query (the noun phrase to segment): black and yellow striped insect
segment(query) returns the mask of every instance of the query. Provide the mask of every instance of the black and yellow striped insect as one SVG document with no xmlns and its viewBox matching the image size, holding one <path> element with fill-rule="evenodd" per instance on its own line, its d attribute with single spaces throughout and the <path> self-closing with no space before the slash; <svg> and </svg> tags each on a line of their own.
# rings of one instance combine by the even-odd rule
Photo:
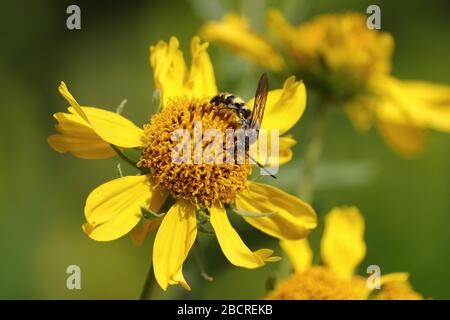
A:
<svg viewBox="0 0 450 320">
<path fill-rule="evenodd" d="M 255 129 L 258 133 L 261 126 L 268 94 L 268 78 L 266 72 L 260 77 L 255 96 L 253 109 L 250 109 L 249 107 L 241 98 L 229 93 L 219 93 L 210 100 L 210 103 L 225 109 L 229 109 L 234 110 L 241 121 L 241 127 L 244 129 Z"/>
<path fill-rule="evenodd" d="M 269 85 L 268 84 L 268 78 L 266 72 L 260 77 L 255 95 L 253 108 L 252 109 L 240 98 L 234 95 L 227 93 L 220 93 L 211 99 L 210 103 L 215 105 L 221 108 L 234 110 L 241 121 L 241 127 L 245 130 L 255 130 L 257 137 L 259 132 L 263 118 L 267 99 Z M 257 161 L 251 158 L 256 164 L 274 178 L 277 178 L 273 175 Z M 245 150 L 248 151 L 250 147 L 250 142 L 249 137 L 246 136 L 245 145 Z"/>
</svg>

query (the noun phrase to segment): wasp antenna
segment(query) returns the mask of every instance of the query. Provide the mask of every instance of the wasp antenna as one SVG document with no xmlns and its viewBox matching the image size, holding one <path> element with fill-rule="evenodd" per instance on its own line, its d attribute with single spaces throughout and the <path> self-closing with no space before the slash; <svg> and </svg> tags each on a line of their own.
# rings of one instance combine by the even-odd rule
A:
<svg viewBox="0 0 450 320">
<path fill-rule="evenodd" d="M 276 179 L 278 178 L 274 175 L 270 173 L 270 171 L 261 164 L 259 162 L 249 155 L 248 155 L 251 160 L 253 161 L 262 169 L 269 175 L 273 178 Z"/>
<path fill-rule="evenodd" d="M 277 179 L 277 177 L 269 172 L 267 169 L 258 162 L 256 160 L 256 164 L 262 169 L 269 175 L 273 178 L 276 179 Z"/>
</svg>

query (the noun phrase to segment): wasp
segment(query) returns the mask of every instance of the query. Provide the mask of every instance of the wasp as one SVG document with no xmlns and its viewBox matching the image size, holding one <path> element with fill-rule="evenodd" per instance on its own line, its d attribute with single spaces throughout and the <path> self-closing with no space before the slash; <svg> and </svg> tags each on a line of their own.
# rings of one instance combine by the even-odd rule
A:
<svg viewBox="0 0 450 320">
<path fill-rule="evenodd" d="M 268 78 L 266 72 L 260 77 L 255 95 L 253 108 L 251 109 L 241 98 L 229 93 L 219 93 L 210 100 L 210 103 L 215 105 L 220 108 L 234 110 L 240 120 L 242 129 L 246 130 L 251 129 L 256 130 L 257 136 L 260 129 L 264 114 L 265 107 L 267 99 L 269 85 L 268 84 Z M 251 158 L 261 168 L 274 178 L 277 178 L 273 175 L 257 161 Z M 245 150 L 249 151 L 250 143 L 248 137 L 246 137 Z"/>
</svg>

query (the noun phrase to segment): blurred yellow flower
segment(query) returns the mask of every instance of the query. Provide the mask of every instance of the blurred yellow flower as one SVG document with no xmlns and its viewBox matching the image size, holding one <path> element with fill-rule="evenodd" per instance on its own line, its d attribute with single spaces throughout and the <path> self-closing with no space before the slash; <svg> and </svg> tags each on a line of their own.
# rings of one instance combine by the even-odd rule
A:
<svg viewBox="0 0 450 320">
<path fill-rule="evenodd" d="M 266 26 L 279 39 L 291 60 L 287 65 L 293 65 L 296 74 L 300 75 L 309 87 L 315 89 L 323 100 L 329 103 L 343 106 L 356 128 L 366 130 L 375 123 L 387 143 L 396 151 L 405 156 L 415 155 L 422 150 L 425 142 L 425 129 L 430 128 L 450 133 L 450 87 L 419 81 L 403 81 L 391 76 L 391 60 L 394 49 L 394 41 L 391 34 L 366 28 L 366 15 L 354 13 L 324 14 L 298 26 L 291 25 L 278 10 L 270 9 L 266 16 Z M 201 35 L 207 40 L 216 41 L 229 47 L 258 64 L 275 71 L 280 71 L 283 63 L 279 62 L 281 55 L 275 50 L 273 45 L 261 35 L 251 30 L 243 17 L 231 14 L 220 21 L 206 23 L 201 30 Z M 254 45 L 257 40 L 258 46 Z"/>
<path fill-rule="evenodd" d="M 377 292 L 367 286 L 367 281 L 364 277 L 354 274 L 355 270 L 365 257 L 366 251 L 366 245 L 364 241 L 364 218 L 356 207 L 336 207 L 326 216 L 324 230 L 321 241 L 321 258 L 324 265 L 312 265 L 313 253 L 306 239 L 291 241 L 280 241 L 281 246 L 288 256 L 294 267 L 295 273 L 287 279 L 279 283 L 267 298 L 271 299 L 296 300 L 313 300 L 344 299 L 355 300 L 372 298 L 379 299 L 424 299 L 421 295 L 415 292 L 410 286 L 407 273 L 393 273 L 382 276 L 380 280 L 381 290 Z"/>
<path fill-rule="evenodd" d="M 221 43 L 232 48 L 254 63 L 265 66 L 269 69 L 277 71 L 281 71 L 285 64 L 282 57 L 271 44 L 258 34 L 250 29 L 250 25 L 246 18 L 233 14 L 229 14 L 221 21 L 209 21 L 203 26 L 200 32 L 201 36 L 210 41 Z"/>
<path fill-rule="evenodd" d="M 204 130 L 215 127 L 224 133 L 228 127 L 235 128 L 241 124 L 233 111 L 218 113 L 209 100 L 218 93 L 214 73 L 207 50 L 208 44 L 200 42 L 198 36 L 191 40 L 191 67 L 187 67 L 177 39 L 173 36 L 168 43 L 161 41 L 150 48 L 150 59 L 156 87 L 161 93 L 162 106 L 160 112 L 152 116 L 149 123 L 142 129 L 118 114 L 93 107 L 81 106 L 70 93 L 64 83 L 58 88 L 69 104 L 69 113 L 56 113 L 58 134 L 48 137 L 48 143 L 58 152 L 70 152 L 79 158 L 98 159 L 112 156 L 126 149 L 137 148 L 141 153 L 139 163 L 133 164 L 142 171 L 140 175 L 122 177 L 105 183 L 91 192 L 86 200 L 84 232 L 91 238 L 98 241 L 111 241 L 131 232 L 135 243 L 142 243 L 149 232 L 158 228 L 153 248 L 153 263 L 156 280 L 165 291 L 169 285 L 179 284 L 190 290 L 182 272 L 183 264 L 196 239 L 201 219 L 209 221 L 215 233 L 222 251 L 233 265 L 251 269 L 263 266 L 265 262 L 278 260 L 270 249 L 251 251 L 244 243 L 229 221 L 225 205 L 234 204 L 236 212 L 241 212 L 247 222 L 256 228 L 278 239 L 292 240 L 306 237 L 310 230 L 316 227 L 316 215 L 311 206 L 299 199 L 269 185 L 246 181 L 251 169 L 248 164 L 174 164 L 170 155 L 176 143 L 171 140 L 171 131 L 182 128 L 192 131 L 194 120 L 201 120 Z M 265 116 L 261 127 L 286 132 L 301 118 L 306 102 L 306 92 L 303 84 L 292 77 L 287 79 L 283 89 L 269 91 Z M 292 138 L 282 138 L 286 149 L 280 152 L 281 161 L 289 161 Z M 143 217 L 143 208 L 151 213 L 153 217 Z"/>
</svg>

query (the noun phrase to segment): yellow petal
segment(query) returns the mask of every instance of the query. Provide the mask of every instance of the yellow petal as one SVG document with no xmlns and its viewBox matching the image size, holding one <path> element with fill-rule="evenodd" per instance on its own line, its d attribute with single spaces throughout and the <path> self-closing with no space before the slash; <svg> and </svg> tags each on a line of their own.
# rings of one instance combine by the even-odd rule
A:
<svg viewBox="0 0 450 320">
<path fill-rule="evenodd" d="M 78 114 L 59 112 L 52 115 L 57 121 L 56 128 L 59 133 L 66 135 L 72 135 L 82 137 L 90 137 L 94 135 L 99 138 L 92 128 L 90 124 L 86 121 Z"/>
<path fill-rule="evenodd" d="M 260 267 L 264 265 L 266 260 L 271 258 L 273 251 L 268 249 L 261 249 L 264 251 L 258 251 L 252 252 L 245 244 L 230 223 L 228 219 L 226 211 L 221 204 L 215 204 L 210 209 L 210 221 L 215 233 L 220 246 L 224 254 L 233 265 L 240 267 L 252 269 Z"/>
<path fill-rule="evenodd" d="M 58 89 L 61 95 L 66 99 L 70 106 L 74 108 L 76 112 L 82 119 L 88 123 L 89 123 L 89 121 L 87 117 L 82 110 L 79 104 L 73 96 L 69 91 L 65 83 L 62 81 Z"/>
<path fill-rule="evenodd" d="M 47 140 L 50 146 L 56 151 L 60 153 L 70 152 L 77 157 L 85 159 L 104 159 L 116 155 L 116 152 L 112 149 L 110 145 L 98 136 L 87 122 L 77 114 L 65 113 L 60 112 L 53 115 L 58 123 L 55 127 L 59 133 L 49 136 Z"/>
<path fill-rule="evenodd" d="M 191 291 L 191 289 L 184 277 L 183 273 L 182 272 L 182 265 L 179 269 L 174 275 L 168 282 L 169 285 L 176 285 L 180 284 L 183 288 L 189 291 Z"/>
<path fill-rule="evenodd" d="M 409 95 L 412 95 L 412 103 L 416 103 L 417 108 L 413 108 L 413 112 L 415 117 L 422 120 L 428 127 L 445 132 L 450 133 L 450 86 L 436 84 L 420 81 L 402 81 L 403 85 L 408 92 Z"/>
<path fill-rule="evenodd" d="M 228 47 L 249 60 L 255 63 L 263 66 L 275 71 L 280 71 L 284 66 L 284 60 L 277 52 L 275 48 L 265 39 L 257 33 L 251 30 L 247 20 L 243 17 L 234 14 L 230 14 L 224 17 L 222 21 L 210 21 L 204 24 L 200 31 L 200 35 L 207 40 L 213 42 L 217 42 Z"/>
<path fill-rule="evenodd" d="M 178 200 L 169 210 L 165 216 L 159 228 L 154 242 L 153 253 L 153 260 L 155 277 L 162 289 L 166 290 L 169 284 L 181 284 L 184 288 L 189 288 L 182 274 L 182 266 L 196 238 L 197 230 L 197 225 L 195 212 L 195 208 L 188 202 L 184 200 Z"/>
<path fill-rule="evenodd" d="M 393 150 L 406 157 L 410 157 L 416 155 L 422 151 L 426 143 L 426 133 L 424 128 L 419 127 L 406 124 L 397 123 L 384 121 L 380 120 L 378 123 L 378 127 L 379 131 L 387 143 Z"/>
<path fill-rule="evenodd" d="M 153 70 L 153 74 L 155 85 L 155 87 L 161 91 L 162 104 L 165 106 L 170 97 L 179 96 L 183 94 L 183 83 L 187 73 L 187 69 L 182 51 L 179 48 L 179 42 L 177 38 L 171 36 L 169 43 L 160 40 L 156 45 L 150 47 L 150 63 Z"/>
<path fill-rule="evenodd" d="M 111 144 L 125 148 L 129 148 L 140 147 L 144 145 L 144 137 L 143 130 L 124 117 L 114 112 L 93 107 L 80 107 L 88 118 L 93 129 L 102 139 Z M 73 111 L 70 107 L 68 111 L 73 112 Z"/>
<path fill-rule="evenodd" d="M 56 151 L 60 153 L 64 153 L 69 152 L 75 156 L 79 158 L 86 159 L 104 159 L 116 155 L 115 151 L 111 148 L 109 144 L 105 144 L 105 142 L 97 137 L 94 133 L 92 137 L 80 137 L 57 134 L 48 137 L 47 141 L 50 146 Z"/>
<path fill-rule="evenodd" d="M 200 43 L 200 38 L 196 36 L 192 38 L 191 45 L 191 53 L 192 59 L 190 72 L 188 81 L 185 88 L 190 92 L 187 96 L 194 98 L 214 97 L 217 93 L 217 87 L 213 67 L 209 56 L 207 52 L 208 43 Z"/>
<path fill-rule="evenodd" d="M 267 98 L 266 106 L 261 128 L 270 129 L 280 129 L 280 136 L 293 127 L 300 119 L 306 107 L 306 90 L 303 82 L 295 80 L 295 76 L 291 76 L 284 82 L 283 89 L 279 89 L 270 91 Z M 248 102 L 249 107 L 253 107 L 254 98 Z"/>
<path fill-rule="evenodd" d="M 385 121 L 392 122 L 425 128 L 431 128 L 446 132 L 450 132 L 450 86 L 440 85 L 419 81 L 404 81 L 391 77 L 386 76 L 378 79 L 373 84 L 376 94 L 380 96 L 380 101 L 376 108 L 378 116 Z"/>
<path fill-rule="evenodd" d="M 295 38 L 296 33 L 296 29 L 286 20 L 279 10 L 273 9 L 267 10 L 266 20 L 266 24 L 270 31 L 272 31 L 284 44 L 287 48 L 291 48 L 292 42 Z"/>
<path fill-rule="evenodd" d="M 68 90 L 64 82 L 62 82 L 59 88 L 60 92 L 70 104 L 69 110 L 72 114 L 77 115 L 102 139 L 108 143 L 125 148 L 130 148 L 139 147 L 144 145 L 143 134 L 143 130 L 134 125 L 131 121 L 116 113 L 98 108 L 90 107 L 81 107 Z"/>
<path fill-rule="evenodd" d="M 378 129 L 383 137 L 391 148 L 406 157 L 414 156 L 423 150 L 426 142 L 426 134 L 425 129 L 433 126 L 435 119 L 444 119 L 441 124 L 445 124 L 445 108 L 439 109 L 443 112 L 432 112 L 433 106 L 427 103 L 427 95 L 420 91 L 423 87 L 416 88 L 419 93 L 415 93 L 415 84 L 411 88 L 404 82 L 389 76 L 383 76 L 375 79 L 372 84 L 374 90 L 378 97 L 377 102 L 374 108 L 377 118 Z M 430 95 L 434 94 L 430 87 Z M 446 118 L 450 120 L 450 112 Z M 441 97 L 442 101 L 446 98 L 441 96 Z M 441 91 L 438 95 L 442 95 Z"/>
<path fill-rule="evenodd" d="M 276 215 L 261 217 L 244 217 L 245 220 L 254 227 L 276 238 L 287 240 L 295 240 L 303 238 L 307 236 L 310 230 L 315 228 L 317 224 L 317 218 L 314 209 L 308 204 L 297 198 L 274 187 L 264 184 L 249 182 L 249 189 L 238 194 L 236 198 L 236 208 L 243 210 L 253 212 L 269 213 L 272 212 Z"/>
<path fill-rule="evenodd" d="M 302 273 L 309 269 L 312 265 L 313 253 L 306 238 L 305 239 L 297 240 L 288 241 L 284 240 L 280 241 L 280 245 L 283 250 L 289 258 L 294 268 L 295 272 Z"/>
<path fill-rule="evenodd" d="M 296 143 L 296 140 L 290 137 L 280 137 L 278 147 L 279 145 L 278 155 L 272 152 L 270 136 L 270 132 L 268 135 L 267 149 L 268 153 L 258 153 L 257 160 L 260 164 L 268 167 L 285 164 L 291 160 L 293 155 L 292 148 Z"/>
<path fill-rule="evenodd" d="M 392 273 L 384 275 L 381 276 L 381 285 L 392 282 L 407 282 L 409 278 L 409 273 L 405 272 L 395 272 L 397 273 Z"/>
<path fill-rule="evenodd" d="M 261 257 L 265 262 L 277 262 L 281 260 L 281 257 L 277 256 L 273 256 L 274 251 L 270 249 L 258 249 L 260 250 L 256 250 L 254 253 Z"/>
<path fill-rule="evenodd" d="M 279 152 L 279 156 L 278 161 L 279 165 L 282 165 L 288 162 L 292 159 L 293 154 L 292 149 L 293 146 L 297 143 L 296 140 L 290 137 L 281 137 L 279 141 L 279 148 L 280 146 Z"/>
<path fill-rule="evenodd" d="M 108 182 L 98 187 L 90 193 L 86 201 L 85 210 L 85 215 L 87 222 L 83 228 L 90 238 L 99 241 L 109 241 L 114 240 L 126 234 L 137 225 L 141 218 L 141 207 L 146 207 L 152 196 L 152 190 L 147 176 L 126 176 Z"/>
<path fill-rule="evenodd" d="M 170 99 L 174 97 L 184 97 L 202 99 L 200 98 L 211 97 L 217 94 L 217 90 L 213 67 L 207 51 L 208 43 L 201 43 L 199 37 L 193 37 L 191 43 L 191 69 L 187 68 L 182 51 L 179 48 L 179 40 L 173 36 L 168 43 L 161 41 L 150 48 L 150 62 L 153 72 L 155 85 L 161 92 L 163 108 L 167 104 Z"/>
<path fill-rule="evenodd" d="M 158 228 L 161 222 L 161 219 L 157 219 L 149 220 L 145 219 L 141 226 L 138 226 L 132 230 L 131 235 L 132 240 L 135 245 L 142 245 L 146 238 L 149 233 Z M 159 212 L 159 211 L 166 200 L 168 196 L 168 191 L 160 188 L 156 187 L 153 191 L 152 197 L 150 202 L 149 209 L 153 212 Z"/>
<path fill-rule="evenodd" d="M 366 247 L 364 239 L 364 220 L 359 210 L 355 207 L 337 207 L 332 209 L 325 218 L 325 224 L 324 231 L 321 242 L 321 256 L 324 263 L 337 274 L 344 278 L 351 278 L 355 269 L 363 259 L 366 253 Z"/>
</svg>

